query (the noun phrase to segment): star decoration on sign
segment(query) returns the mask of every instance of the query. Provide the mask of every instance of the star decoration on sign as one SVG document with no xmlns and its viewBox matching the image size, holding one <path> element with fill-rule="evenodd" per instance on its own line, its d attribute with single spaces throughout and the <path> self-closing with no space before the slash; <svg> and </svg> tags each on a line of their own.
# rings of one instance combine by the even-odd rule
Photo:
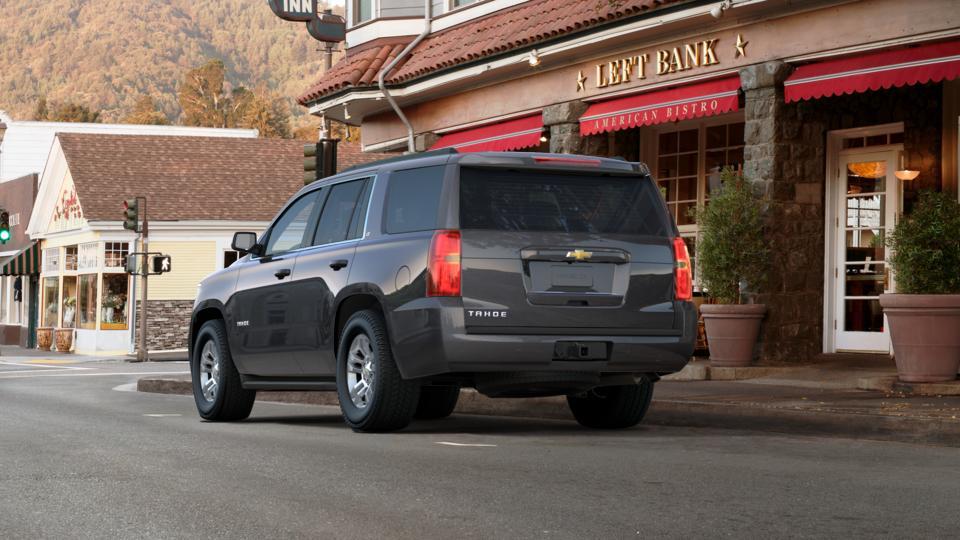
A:
<svg viewBox="0 0 960 540">
<path fill-rule="evenodd" d="M 743 40 L 742 34 L 738 34 L 737 37 L 736 49 L 737 53 L 735 58 L 745 57 L 746 55 L 745 49 L 749 42 Z"/>
<path fill-rule="evenodd" d="M 585 82 L 587 81 L 587 77 L 583 75 L 582 70 L 578 72 L 577 85 L 577 91 L 579 92 L 585 90 Z"/>
</svg>

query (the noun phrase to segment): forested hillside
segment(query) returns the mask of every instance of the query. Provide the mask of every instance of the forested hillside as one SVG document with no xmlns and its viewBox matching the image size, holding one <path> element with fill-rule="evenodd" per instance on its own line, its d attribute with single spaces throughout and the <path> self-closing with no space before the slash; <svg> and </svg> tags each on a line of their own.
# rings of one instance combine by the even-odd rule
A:
<svg viewBox="0 0 960 540">
<path fill-rule="evenodd" d="M 177 102 L 177 87 L 186 72 L 212 58 L 224 60 L 228 85 L 254 88 L 264 85 L 290 99 L 290 110 L 296 114 L 304 113 L 292 100 L 321 74 L 323 60 L 317 44 L 307 34 L 303 24 L 279 21 L 263 0 L 219 0 L 213 3 L 190 0 L 119 1 L 115 0 L 59 0 L 51 3 L 33 0 L 1 0 L 0 5 L 0 107 L 19 119 L 30 119 L 40 96 L 54 103 L 72 102 L 100 112 L 100 121 L 117 121 L 130 113 L 145 95 L 153 98 L 161 112 L 176 123 L 182 113 Z"/>
</svg>

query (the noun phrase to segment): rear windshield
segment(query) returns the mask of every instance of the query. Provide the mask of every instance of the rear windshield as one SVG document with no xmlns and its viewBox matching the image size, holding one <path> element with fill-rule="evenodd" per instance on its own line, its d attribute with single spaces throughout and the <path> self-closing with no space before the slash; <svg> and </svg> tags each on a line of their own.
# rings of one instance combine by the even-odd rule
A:
<svg viewBox="0 0 960 540">
<path fill-rule="evenodd" d="M 644 235 L 667 236 L 671 234 L 659 193 L 648 178 L 591 176 L 492 169 L 462 168 L 460 174 L 460 224 L 462 229 Z"/>
</svg>

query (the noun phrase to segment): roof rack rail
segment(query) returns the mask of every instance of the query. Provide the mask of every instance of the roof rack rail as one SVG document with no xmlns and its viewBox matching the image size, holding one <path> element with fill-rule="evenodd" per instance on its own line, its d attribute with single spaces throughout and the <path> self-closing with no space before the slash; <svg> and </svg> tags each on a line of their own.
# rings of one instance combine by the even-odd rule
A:
<svg viewBox="0 0 960 540">
<path fill-rule="evenodd" d="M 374 166 L 411 160 L 420 158 L 429 157 L 449 155 L 458 153 L 456 149 L 451 147 L 441 149 L 402 155 L 353 166 L 341 171 L 341 173 L 363 168 Z"/>
</svg>

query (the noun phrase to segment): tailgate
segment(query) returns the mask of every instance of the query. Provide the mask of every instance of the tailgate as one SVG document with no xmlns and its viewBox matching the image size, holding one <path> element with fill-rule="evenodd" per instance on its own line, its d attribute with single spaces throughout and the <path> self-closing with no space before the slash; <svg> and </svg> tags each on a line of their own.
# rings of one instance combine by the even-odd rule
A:
<svg viewBox="0 0 960 540">
<path fill-rule="evenodd" d="M 674 258 L 671 241 L 673 228 L 656 188 L 647 176 L 599 176 L 490 169 L 461 169 L 462 292 L 468 331 L 499 333 L 669 335 L 680 328 L 674 305 Z"/>
</svg>

